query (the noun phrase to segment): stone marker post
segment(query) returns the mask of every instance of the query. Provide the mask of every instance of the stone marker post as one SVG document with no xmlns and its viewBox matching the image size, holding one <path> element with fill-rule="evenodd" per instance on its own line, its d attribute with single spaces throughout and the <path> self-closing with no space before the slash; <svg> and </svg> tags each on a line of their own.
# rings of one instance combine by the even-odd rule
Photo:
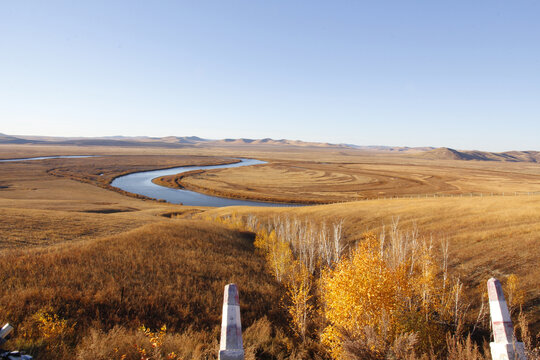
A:
<svg viewBox="0 0 540 360">
<path fill-rule="evenodd" d="M 494 342 L 490 343 L 491 354 L 493 360 L 526 360 L 523 343 L 515 341 L 513 330 L 513 326 L 507 304 L 505 300 L 500 281 L 494 278 L 490 278 L 487 283 L 492 327 Z"/>
<path fill-rule="evenodd" d="M 0 330 L 0 345 L 3 345 L 6 341 L 7 336 L 13 331 L 13 327 L 8 323 L 6 323 Z"/>
<path fill-rule="evenodd" d="M 223 308 L 222 323 L 220 347 L 219 356 L 219 360 L 244 360 L 244 355 L 241 324 L 239 299 L 238 290 L 236 284 L 229 284 L 225 286 Z"/>
</svg>

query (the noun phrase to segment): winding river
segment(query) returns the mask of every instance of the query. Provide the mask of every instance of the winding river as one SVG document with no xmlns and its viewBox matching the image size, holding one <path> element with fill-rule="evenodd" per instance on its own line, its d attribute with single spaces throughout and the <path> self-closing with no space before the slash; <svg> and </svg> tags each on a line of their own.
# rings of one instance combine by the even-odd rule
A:
<svg viewBox="0 0 540 360">
<path fill-rule="evenodd" d="M 4 159 L 0 159 L 0 162 L 10 162 L 27 161 L 42 160 L 51 159 L 72 158 L 82 158 L 97 157 L 93 155 L 65 155 L 63 156 L 46 156 L 40 157 L 24 158 Z"/>
<path fill-rule="evenodd" d="M 228 168 L 262 164 L 267 162 L 254 159 L 237 159 L 241 162 L 230 164 L 222 165 L 177 167 L 168 169 L 138 172 L 118 177 L 112 181 L 111 185 L 125 191 L 157 199 L 162 199 L 170 203 L 192 206 L 209 206 L 214 207 L 237 206 L 243 205 L 248 206 L 276 207 L 293 206 L 302 206 L 297 204 L 288 204 L 265 202 L 226 198 L 208 195 L 184 189 L 175 189 L 157 185 L 151 181 L 156 178 L 169 175 L 173 175 L 195 170 L 204 170 Z M 28 158 L 4 159 L 0 160 L 0 162 L 13 162 L 65 158 L 83 158 L 96 157 L 92 155 L 84 155 L 82 156 L 48 156 Z"/>
<path fill-rule="evenodd" d="M 248 206 L 280 207 L 287 206 L 300 206 L 297 204 L 293 205 L 226 198 L 208 195 L 184 189 L 174 189 L 158 185 L 152 182 L 153 179 L 164 176 L 177 174 L 195 170 L 201 170 L 220 169 L 262 164 L 267 162 L 254 159 L 241 159 L 238 163 L 222 165 L 177 167 L 175 168 L 134 173 L 115 178 L 111 185 L 128 192 L 138 194 L 157 199 L 162 199 L 170 203 L 192 206 L 209 206 L 214 207 L 237 206 L 243 205 Z"/>
</svg>

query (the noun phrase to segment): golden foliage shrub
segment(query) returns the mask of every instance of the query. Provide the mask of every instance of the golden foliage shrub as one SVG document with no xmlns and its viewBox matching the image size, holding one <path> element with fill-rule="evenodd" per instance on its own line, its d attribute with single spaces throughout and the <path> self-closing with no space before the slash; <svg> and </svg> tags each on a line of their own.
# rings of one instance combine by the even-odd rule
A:
<svg viewBox="0 0 540 360">
<path fill-rule="evenodd" d="M 397 243 L 395 239 L 386 245 L 372 233 L 364 234 L 363 240 L 348 258 L 343 259 L 334 269 L 323 270 L 320 284 L 325 316 L 328 322 L 322 334 L 322 341 L 330 347 L 332 356 L 337 359 L 342 356 L 343 344 L 350 340 L 350 334 L 355 334 L 355 342 L 364 341 L 370 332 L 373 339 L 381 337 L 389 339 L 385 342 L 371 341 L 371 355 L 384 358 L 391 349 L 393 340 L 411 334 L 415 335 L 415 350 L 422 352 L 433 351 L 437 353 L 445 351 L 447 331 L 461 334 L 466 306 L 461 297 L 462 285 L 458 279 L 449 285 L 439 276 L 441 269 L 437 268 L 432 245 L 426 241 L 418 242 L 407 250 L 404 246 Z M 406 256 L 395 252 L 397 244 L 400 252 L 407 252 Z"/>
<path fill-rule="evenodd" d="M 325 305 L 324 314 L 328 322 L 322 334 L 322 342 L 328 346 L 333 357 L 339 359 L 342 353 L 343 333 L 361 334 L 366 327 L 378 330 L 382 323 L 388 324 L 385 335 L 393 338 L 399 330 L 398 318 L 400 313 L 403 309 L 400 300 L 410 288 L 404 267 L 390 268 L 383 259 L 378 240 L 373 234 L 369 234 L 364 237 L 364 241 L 352 253 L 350 257 L 343 260 L 333 269 L 322 270 L 321 283 L 322 300 Z"/>
<path fill-rule="evenodd" d="M 463 283 L 457 278 L 451 278 L 448 273 L 448 242 L 442 241 L 439 250 L 432 239 L 421 239 L 416 228 L 406 233 L 399 229 L 397 220 L 393 222 L 388 235 L 383 231 L 380 237 L 370 233 L 364 234 L 358 244 L 346 254 L 342 237 L 343 220 L 328 226 L 324 224 L 315 225 L 308 220 L 275 217 L 261 220 L 252 215 L 243 216 L 233 215 L 219 217 L 218 221 L 237 229 L 253 231 L 256 235 L 254 245 L 267 260 L 267 267 L 287 291 L 283 304 L 289 315 L 290 327 L 302 342 L 298 344 L 296 355 L 302 358 L 308 342 L 313 350 L 319 338 L 324 347 L 317 350 L 319 356 L 330 356 L 336 359 L 431 359 L 440 358 L 465 359 L 468 353 L 480 360 L 485 352 L 466 336 L 479 327 L 466 318 L 468 305 L 463 297 Z M 521 298 L 517 280 L 510 277 L 510 290 L 516 300 Z"/>
<path fill-rule="evenodd" d="M 286 285 L 287 290 L 287 294 L 290 304 L 287 308 L 291 321 L 292 326 L 298 336 L 305 340 L 307 335 L 310 317 L 314 308 L 310 301 L 313 297 L 312 290 L 313 279 L 311 274 L 308 270 L 304 263 L 295 260 L 293 263 L 292 270 L 289 277 L 289 280 Z"/>
</svg>

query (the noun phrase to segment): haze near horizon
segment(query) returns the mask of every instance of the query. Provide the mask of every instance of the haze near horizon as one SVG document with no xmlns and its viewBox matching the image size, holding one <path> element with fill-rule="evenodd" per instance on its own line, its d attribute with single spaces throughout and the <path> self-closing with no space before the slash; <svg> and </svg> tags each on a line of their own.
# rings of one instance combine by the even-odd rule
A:
<svg viewBox="0 0 540 360">
<path fill-rule="evenodd" d="M 492 1 L 439 3 L 417 1 L 373 3 L 302 1 L 282 3 L 235 1 L 133 3 L 126 1 L 107 2 L 29 1 L 0 3 L 0 79 L 0 132 L 14 135 L 81 136 L 199 136 L 205 138 L 273 138 L 363 145 L 428 146 L 495 151 L 520 150 L 539 150 L 540 47 L 539 3 L 531 1 L 497 2 Z"/>
</svg>

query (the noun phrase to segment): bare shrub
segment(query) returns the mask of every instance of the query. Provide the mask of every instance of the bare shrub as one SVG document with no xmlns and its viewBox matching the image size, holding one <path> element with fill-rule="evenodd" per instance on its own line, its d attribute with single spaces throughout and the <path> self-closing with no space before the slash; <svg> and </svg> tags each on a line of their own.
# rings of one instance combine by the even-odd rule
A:
<svg viewBox="0 0 540 360">
<path fill-rule="evenodd" d="M 140 360 L 143 355 L 150 360 L 175 359 L 215 359 L 219 347 L 216 338 L 210 334 L 189 329 L 183 333 L 175 334 L 159 333 L 153 332 L 151 336 L 143 330 L 131 330 L 118 326 L 107 332 L 91 329 L 88 335 L 84 337 L 77 348 L 76 360 L 108 360 L 112 359 L 133 360 Z"/>
<path fill-rule="evenodd" d="M 343 330 L 342 335 L 343 346 L 342 351 L 341 358 L 345 360 L 385 360 L 389 359 L 404 360 L 415 359 L 415 346 L 418 340 L 416 333 L 403 333 L 393 338 L 388 336 L 389 335 L 386 331 L 369 326 L 366 326 L 362 331 L 354 333 Z M 381 324 L 382 328 L 386 325 Z"/>
<path fill-rule="evenodd" d="M 452 335 L 448 334 L 446 339 L 447 349 L 447 360 L 491 360 L 490 353 L 482 353 L 478 345 L 474 343 L 471 339 L 470 335 L 465 338 L 461 337 L 458 335 Z"/>
<path fill-rule="evenodd" d="M 142 333 L 126 329 L 123 327 L 117 326 L 108 332 L 104 332 L 97 329 L 91 329 L 88 335 L 82 339 L 76 350 L 76 360 L 100 360 L 119 359 L 124 355 L 126 359 L 140 359 L 140 355 L 134 345 L 146 342 L 147 340 Z"/>
<path fill-rule="evenodd" d="M 273 325 L 266 316 L 265 316 L 255 322 L 245 330 L 243 335 L 245 354 L 245 360 L 268 359 L 275 359 L 288 358 L 291 356 L 292 344 L 289 338 L 280 330 Z"/>
</svg>

